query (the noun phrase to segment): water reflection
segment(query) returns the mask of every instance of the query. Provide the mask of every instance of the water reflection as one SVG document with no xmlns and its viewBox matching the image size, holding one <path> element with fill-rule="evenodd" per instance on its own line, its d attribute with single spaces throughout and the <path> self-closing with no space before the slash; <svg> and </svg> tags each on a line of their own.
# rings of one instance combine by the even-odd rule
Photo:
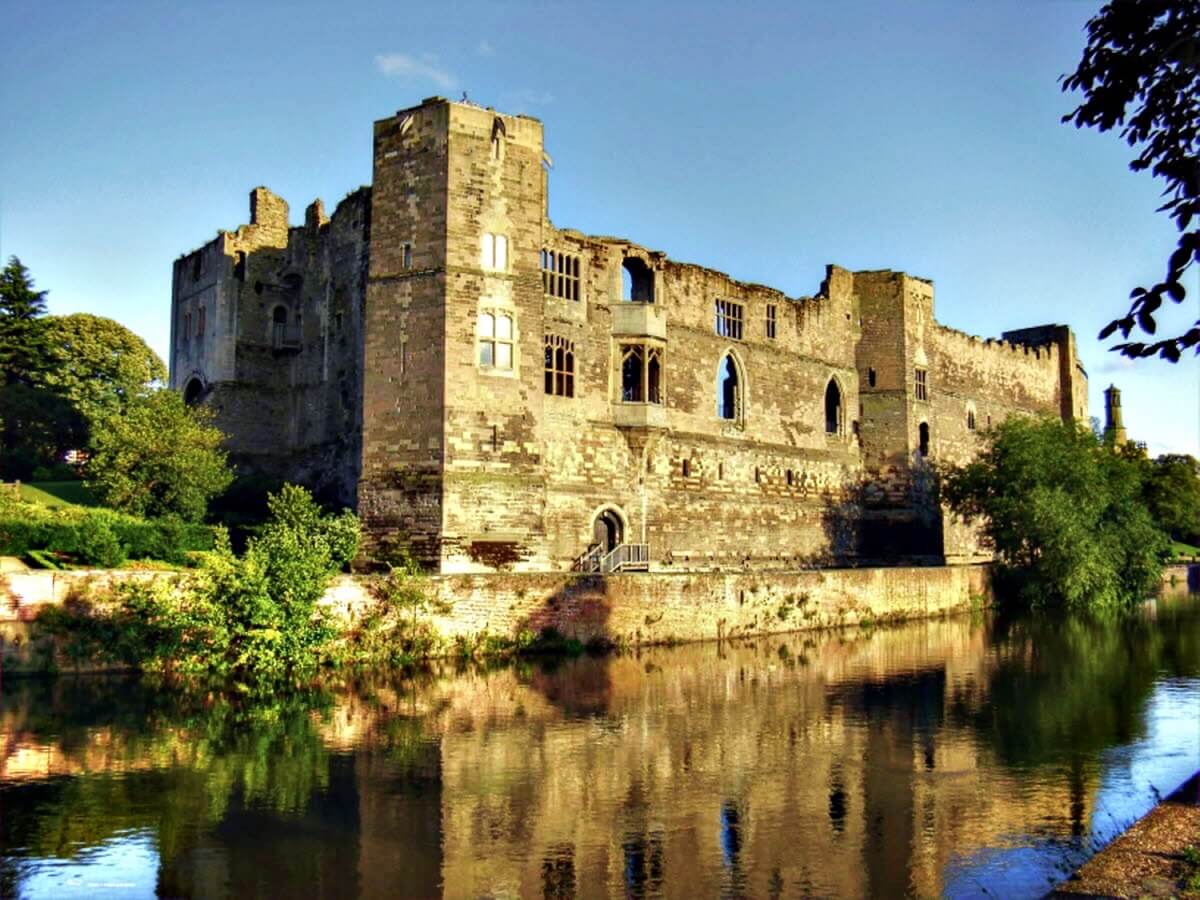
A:
<svg viewBox="0 0 1200 900">
<path fill-rule="evenodd" d="M 1162 602 L 1138 617 L 1101 621 L 1029 619 L 947 620 L 864 633 L 808 635 L 493 669 L 442 669 L 250 711 L 208 697 L 185 709 L 133 682 L 108 679 L 7 682 L 0 697 L 0 895 L 93 895 L 97 879 L 133 885 L 131 893 L 182 896 L 654 896 L 684 894 L 747 896 L 936 894 L 1034 896 L 1200 765 L 1200 608 L 1194 600 Z"/>
</svg>

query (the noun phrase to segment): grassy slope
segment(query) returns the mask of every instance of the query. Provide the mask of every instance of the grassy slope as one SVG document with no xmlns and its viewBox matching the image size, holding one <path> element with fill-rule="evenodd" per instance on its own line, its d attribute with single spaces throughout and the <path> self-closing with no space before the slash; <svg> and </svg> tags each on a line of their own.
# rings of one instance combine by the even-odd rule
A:
<svg viewBox="0 0 1200 900">
<path fill-rule="evenodd" d="M 97 506 L 98 502 L 81 481 L 61 481 L 57 482 L 21 483 L 21 499 L 27 502 L 36 503 L 53 508 L 58 508 L 71 505 L 88 506 Z"/>
</svg>

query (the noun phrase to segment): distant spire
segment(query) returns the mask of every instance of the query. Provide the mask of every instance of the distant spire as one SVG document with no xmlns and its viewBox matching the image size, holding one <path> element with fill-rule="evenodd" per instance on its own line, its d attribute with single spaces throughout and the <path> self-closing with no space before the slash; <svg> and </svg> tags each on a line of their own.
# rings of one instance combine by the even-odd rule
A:
<svg viewBox="0 0 1200 900">
<path fill-rule="evenodd" d="M 1127 443 L 1127 436 L 1122 417 L 1120 390 L 1111 384 L 1105 391 L 1105 399 L 1106 421 L 1104 432 L 1105 439 L 1111 441 L 1116 447 Z"/>
</svg>

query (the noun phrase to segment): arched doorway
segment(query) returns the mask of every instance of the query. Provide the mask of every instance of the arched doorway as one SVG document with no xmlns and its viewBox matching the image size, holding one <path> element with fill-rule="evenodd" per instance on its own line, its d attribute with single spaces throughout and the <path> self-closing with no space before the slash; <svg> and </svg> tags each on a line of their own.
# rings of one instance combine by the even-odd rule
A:
<svg viewBox="0 0 1200 900">
<path fill-rule="evenodd" d="M 201 399 L 204 389 L 203 381 L 196 377 L 192 377 L 186 384 L 184 389 L 183 396 L 184 403 L 188 406 L 195 406 Z"/>
<path fill-rule="evenodd" d="M 599 513 L 594 521 L 593 530 L 593 543 L 599 545 L 603 553 L 609 553 L 623 542 L 623 523 L 619 515 L 613 509 L 605 509 Z"/>
</svg>

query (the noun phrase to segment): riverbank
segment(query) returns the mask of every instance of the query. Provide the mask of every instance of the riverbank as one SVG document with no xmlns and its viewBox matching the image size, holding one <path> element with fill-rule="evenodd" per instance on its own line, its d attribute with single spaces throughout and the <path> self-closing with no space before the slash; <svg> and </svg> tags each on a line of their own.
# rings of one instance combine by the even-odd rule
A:
<svg viewBox="0 0 1200 900">
<path fill-rule="evenodd" d="M 1070 879 L 1056 888 L 1050 898 L 1106 897 L 1125 898 L 1167 896 L 1200 897 L 1200 771 L 1186 783 L 1078 870 Z"/>
<path fill-rule="evenodd" d="M 992 598 L 989 567 L 969 566 L 837 569 L 760 573 L 661 573 L 599 576 L 570 573 L 539 573 L 433 576 L 422 579 L 424 591 L 446 612 L 425 617 L 449 648 L 456 640 L 476 641 L 483 636 L 510 639 L 552 631 L 583 644 L 602 643 L 636 646 L 712 640 L 937 617 L 989 604 Z M 6 672 L 36 671 L 65 666 L 52 642 L 39 633 L 36 619 L 44 608 L 98 600 L 119 584 L 130 580 L 183 578 L 187 573 L 108 571 L 27 571 L 0 575 L 0 658 Z M 378 578 L 346 575 L 333 579 L 322 601 L 349 629 L 375 606 Z"/>
</svg>

